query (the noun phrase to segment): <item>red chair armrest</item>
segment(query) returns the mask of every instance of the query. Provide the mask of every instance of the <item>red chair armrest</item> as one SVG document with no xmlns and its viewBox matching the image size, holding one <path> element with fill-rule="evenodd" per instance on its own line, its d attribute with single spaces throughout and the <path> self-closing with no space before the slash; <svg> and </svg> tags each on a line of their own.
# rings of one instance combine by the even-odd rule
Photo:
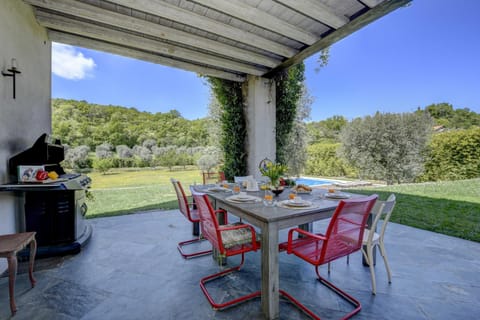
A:
<svg viewBox="0 0 480 320">
<path fill-rule="evenodd" d="M 292 244 L 294 240 L 293 239 L 293 233 L 296 232 L 308 238 L 321 241 L 327 240 L 327 239 L 324 235 L 318 234 L 314 234 L 312 233 L 299 228 L 293 228 L 295 229 L 290 229 L 288 234 L 288 238 L 287 253 L 292 253 Z"/>
</svg>

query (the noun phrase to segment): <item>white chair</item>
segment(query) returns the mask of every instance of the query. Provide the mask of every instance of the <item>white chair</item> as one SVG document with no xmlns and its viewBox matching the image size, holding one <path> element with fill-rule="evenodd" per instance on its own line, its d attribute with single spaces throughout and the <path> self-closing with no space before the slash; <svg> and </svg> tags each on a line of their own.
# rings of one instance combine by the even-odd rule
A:
<svg viewBox="0 0 480 320">
<path fill-rule="evenodd" d="M 374 268 L 373 257 L 373 250 L 377 245 L 379 249 L 384 261 L 388 276 L 389 283 L 391 283 L 391 273 L 384 244 L 384 236 L 387 225 L 393 211 L 396 202 L 396 198 L 394 194 L 391 194 L 386 201 L 377 201 L 372 211 L 373 217 L 373 222 L 370 228 L 365 230 L 366 231 L 363 236 L 363 240 L 362 253 L 369 266 L 372 284 L 372 293 L 376 295 L 376 285 Z M 383 223 L 379 232 L 371 232 L 371 230 L 376 230 L 378 222 L 383 215 Z"/>
<path fill-rule="evenodd" d="M 252 179 L 253 179 L 255 178 L 251 175 L 247 176 L 234 176 L 234 182 L 237 183 L 242 183 Z"/>
</svg>

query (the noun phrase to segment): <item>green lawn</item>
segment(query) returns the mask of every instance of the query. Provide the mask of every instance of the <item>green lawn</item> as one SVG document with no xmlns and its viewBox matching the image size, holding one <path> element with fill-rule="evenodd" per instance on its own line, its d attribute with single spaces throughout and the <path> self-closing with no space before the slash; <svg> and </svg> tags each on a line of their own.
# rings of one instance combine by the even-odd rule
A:
<svg viewBox="0 0 480 320">
<path fill-rule="evenodd" d="M 386 199 L 390 193 L 395 193 L 397 197 L 397 203 L 391 218 L 393 222 L 395 222 L 414 227 L 470 240 L 480 242 L 480 179 L 428 183 L 397 185 L 377 188 L 371 187 L 359 189 L 349 189 L 348 191 L 365 194 L 377 193 L 383 201 Z"/>
<path fill-rule="evenodd" d="M 178 208 L 176 197 L 173 187 L 170 181 L 171 176 L 181 181 L 188 193 L 188 186 L 195 183 L 202 184 L 202 179 L 201 172 L 197 169 L 189 169 L 185 170 L 175 170 L 171 171 L 165 170 L 113 170 L 107 174 L 93 173 L 87 175 L 92 178 L 92 186 L 89 191 L 93 195 L 93 199 L 87 200 L 88 208 L 87 218 L 133 213 L 140 211 L 156 209 L 171 209 Z"/>
<path fill-rule="evenodd" d="M 347 191 L 366 194 L 378 193 L 381 199 L 386 199 L 391 192 L 397 194 L 397 204 L 391 220 L 403 224 L 470 240 L 480 242 L 480 179 L 445 182 L 399 185 L 384 187 L 374 187 L 351 189 Z M 156 209 L 172 209 L 177 208 L 176 196 L 169 179 L 173 177 L 181 181 L 185 188 L 194 183 L 202 183 L 202 177 L 199 170 L 194 168 L 182 170 L 123 170 L 113 171 L 105 175 L 94 173 L 87 174 L 94 180 L 90 191 L 94 199 L 87 202 L 89 208 L 87 218 L 133 213 L 140 211 Z"/>
</svg>

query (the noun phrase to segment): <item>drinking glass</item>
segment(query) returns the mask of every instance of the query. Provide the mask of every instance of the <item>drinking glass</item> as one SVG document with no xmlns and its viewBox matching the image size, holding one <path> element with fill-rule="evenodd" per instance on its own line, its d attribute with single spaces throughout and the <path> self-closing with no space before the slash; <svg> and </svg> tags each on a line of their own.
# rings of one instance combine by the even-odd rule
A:
<svg viewBox="0 0 480 320">
<path fill-rule="evenodd" d="M 270 207 L 271 207 L 275 205 L 275 201 L 273 199 L 273 195 L 272 191 L 269 190 L 265 190 L 264 198 L 263 202 L 265 206 Z"/>
<path fill-rule="evenodd" d="M 241 189 L 239 184 L 237 182 L 235 185 L 234 183 L 233 189 L 233 193 L 235 194 L 239 194 Z"/>
<path fill-rule="evenodd" d="M 290 200 L 294 200 L 297 196 L 297 194 L 295 190 L 291 190 L 291 192 L 289 194 L 289 198 Z"/>
</svg>

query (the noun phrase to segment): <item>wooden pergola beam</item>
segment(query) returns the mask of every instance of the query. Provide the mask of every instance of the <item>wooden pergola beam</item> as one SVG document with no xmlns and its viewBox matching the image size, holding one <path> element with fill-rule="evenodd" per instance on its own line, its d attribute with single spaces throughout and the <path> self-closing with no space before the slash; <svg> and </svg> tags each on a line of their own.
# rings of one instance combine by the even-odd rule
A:
<svg viewBox="0 0 480 320">
<path fill-rule="evenodd" d="M 164 26 L 151 22 L 122 14 L 106 10 L 99 7 L 72 0 L 24 0 L 30 4 L 39 7 L 81 18 L 97 23 L 108 24 L 119 28 L 136 32 L 140 30 L 142 33 L 165 40 L 201 49 L 206 51 L 210 51 L 215 54 L 222 55 L 254 64 L 263 65 L 270 68 L 278 65 L 281 61 L 270 57 L 223 43 Z"/>
<path fill-rule="evenodd" d="M 413 0 L 387 0 L 340 28 L 319 40 L 314 44 L 308 47 L 295 56 L 287 60 L 275 68 L 263 75 L 263 77 L 269 78 L 273 76 L 278 72 L 301 62 L 309 57 L 326 48 L 358 30 L 382 16 L 383 16 L 394 10 L 407 4 Z"/>
<path fill-rule="evenodd" d="M 211 76 L 228 80 L 239 82 L 245 81 L 245 76 L 207 67 L 203 67 L 193 64 L 157 55 L 147 52 L 115 44 L 89 38 L 73 34 L 64 33 L 59 31 L 49 30 L 48 34 L 51 41 L 102 51 L 129 57 L 175 68 L 191 71 L 203 75 Z"/>
<path fill-rule="evenodd" d="M 318 41 L 319 37 L 311 33 L 307 32 L 276 17 L 238 1 L 234 0 L 230 0 L 226 1 L 222 0 L 192 0 L 192 1 L 215 10 L 257 26 L 272 31 L 281 35 L 297 41 L 303 43 L 310 45 Z"/>
<path fill-rule="evenodd" d="M 303 14 L 324 24 L 333 28 L 337 29 L 349 22 L 350 21 L 346 17 L 340 16 L 335 13 L 332 8 L 317 1 L 311 0 L 304 0 L 300 1 L 296 0 L 273 0 L 284 5 Z"/>
<path fill-rule="evenodd" d="M 37 9 L 37 21 L 43 26 L 51 29 L 58 30 L 83 36 L 89 38 L 106 41 L 112 43 L 121 44 L 127 44 L 131 47 L 142 48 L 146 51 L 159 54 L 171 58 L 176 57 L 184 60 L 198 63 L 209 66 L 214 66 L 222 69 L 235 71 L 260 76 L 265 73 L 267 69 L 247 64 L 201 52 L 181 47 L 121 31 L 95 25 L 86 22 L 78 21 L 56 15 Z"/>
<path fill-rule="evenodd" d="M 376 6 L 382 2 L 384 0 L 358 0 L 370 8 L 372 8 Z"/>
<path fill-rule="evenodd" d="M 283 57 L 292 57 L 299 51 L 276 42 L 254 34 L 249 32 L 244 31 L 224 23 L 221 23 L 215 20 L 172 5 L 166 2 L 158 0 L 110 0 L 110 2 L 120 5 L 128 7 L 174 21 L 178 21 L 193 28 L 199 29 L 220 36 L 257 48 L 268 51 Z"/>
</svg>

